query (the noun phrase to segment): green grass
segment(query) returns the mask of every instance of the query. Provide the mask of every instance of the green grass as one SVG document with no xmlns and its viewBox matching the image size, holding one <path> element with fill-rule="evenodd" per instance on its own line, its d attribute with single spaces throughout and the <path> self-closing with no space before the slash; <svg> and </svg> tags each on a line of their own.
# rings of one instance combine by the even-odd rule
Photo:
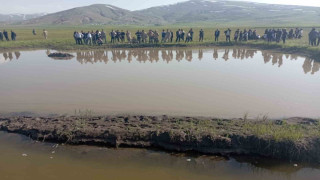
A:
<svg viewBox="0 0 320 180">
<path fill-rule="evenodd" d="M 272 140 L 278 142 L 285 141 L 289 141 L 296 142 L 304 139 L 305 138 L 320 138 L 320 123 L 314 124 L 313 125 L 307 124 L 292 124 L 288 123 L 284 120 L 279 123 L 276 121 L 264 119 L 246 120 L 238 120 L 240 119 L 232 120 L 222 120 L 217 119 L 213 120 L 192 120 L 192 119 L 188 121 L 184 120 L 177 120 L 173 123 L 171 127 L 161 127 L 162 130 L 170 129 L 174 132 L 175 131 L 180 132 L 182 131 L 188 135 L 192 135 L 196 138 L 200 138 L 206 135 L 217 136 L 229 137 L 233 135 L 238 135 L 240 134 L 259 137 L 259 138 Z"/>
</svg>

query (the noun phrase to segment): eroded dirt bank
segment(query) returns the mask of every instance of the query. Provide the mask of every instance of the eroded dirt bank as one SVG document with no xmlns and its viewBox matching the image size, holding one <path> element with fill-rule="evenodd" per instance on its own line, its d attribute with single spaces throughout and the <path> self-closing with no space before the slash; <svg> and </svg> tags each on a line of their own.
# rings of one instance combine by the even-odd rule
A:
<svg viewBox="0 0 320 180">
<path fill-rule="evenodd" d="M 96 117 L 82 116 L 66 116 L 61 117 L 0 117 L 0 130 L 25 135 L 37 140 L 73 144 L 101 145 L 115 147 L 128 147 L 157 148 L 172 151 L 185 152 L 192 151 L 200 153 L 225 155 L 230 154 L 243 154 L 256 155 L 291 161 L 299 161 L 316 163 L 320 163 L 320 129 L 319 120 L 299 118 L 292 118 L 284 120 L 271 121 L 265 119 L 257 120 L 235 119 L 231 120 L 200 117 L 179 117 L 157 116 L 100 116 Z"/>
</svg>

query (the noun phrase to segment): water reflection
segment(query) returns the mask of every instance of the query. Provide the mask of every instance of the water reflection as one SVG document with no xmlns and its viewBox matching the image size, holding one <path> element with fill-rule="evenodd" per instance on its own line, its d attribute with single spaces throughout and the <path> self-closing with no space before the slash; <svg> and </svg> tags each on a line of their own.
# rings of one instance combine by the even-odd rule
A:
<svg viewBox="0 0 320 180">
<path fill-rule="evenodd" d="M 16 52 L 3 52 L 2 55 L 0 53 L 0 64 L 8 62 L 14 60 L 18 60 L 20 58 L 21 54 L 19 51 L 14 51 Z"/>
<path fill-rule="evenodd" d="M 198 52 L 194 50 L 190 49 L 179 49 L 175 50 L 157 49 L 132 49 L 128 50 L 94 51 L 84 51 L 76 53 L 77 58 L 76 58 L 79 63 L 84 64 L 90 63 L 93 64 L 99 62 L 103 62 L 107 64 L 109 60 L 109 56 L 111 61 L 116 62 L 126 61 L 131 62 L 135 59 L 139 62 L 143 63 L 148 62 L 158 62 L 160 56 L 163 61 L 169 63 L 175 59 L 175 60 L 179 62 L 185 60 L 190 62 L 193 60 L 202 60 L 205 49 L 199 49 Z M 268 51 L 261 51 L 250 49 L 241 48 L 225 49 L 224 50 L 215 48 L 213 50 L 213 59 L 215 60 L 219 59 L 219 52 L 223 52 L 222 56 L 221 58 L 226 61 L 230 61 L 230 53 L 233 59 L 237 59 L 241 60 L 248 59 L 252 58 L 260 52 L 263 58 L 265 64 L 272 63 L 273 66 L 277 66 L 279 67 L 283 66 L 284 59 L 293 61 L 298 59 L 299 56 L 295 55 L 276 53 Z M 314 74 L 319 71 L 320 67 L 320 63 L 314 60 L 315 59 L 305 58 L 303 69 L 306 74 L 310 73 Z M 196 52 L 197 53 L 199 55 L 195 56 Z"/>
<path fill-rule="evenodd" d="M 270 63 L 274 66 L 278 66 L 279 67 L 283 66 L 284 60 L 288 60 L 295 61 L 300 57 L 298 55 L 288 54 L 284 54 L 267 51 L 262 51 L 251 49 L 242 48 L 224 49 L 213 48 L 213 50 L 205 49 L 193 50 L 195 49 L 132 49 L 124 50 L 120 49 L 110 50 L 80 51 L 76 53 L 76 59 L 79 63 L 84 64 L 104 63 L 107 64 L 110 60 L 115 63 L 118 62 L 127 61 L 130 63 L 135 60 L 141 63 L 151 62 L 152 63 L 160 61 L 160 58 L 167 63 L 169 63 L 175 60 L 179 62 L 185 60 L 189 62 L 196 60 L 203 60 L 204 53 L 213 53 L 213 59 L 218 61 L 219 57 L 219 51 L 221 56 L 224 61 L 228 61 L 234 59 L 238 60 L 251 59 L 255 56 L 261 54 L 263 58 L 265 65 Z M 302 67 L 305 74 L 311 73 L 313 75 L 317 73 L 320 69 L 320 62 L 310 58 L 306 58 Z M 0 53 L 0 64 L 14 60 L 18 60 L 22 54 L 18 51 L 14 52 L 3 52 L 2 55 Z M 50 49 L 45 51 L 47 55 L 51 53 Z M 230 56 L 231 53 L 232 59 Z"/>
<path fill-rule="evenodd" d="M 305 76 L 305 74 L 319 74 L 320 63 L 310 58 L 302 58 L 298 56 L 251 49 L 240 48 L 218 49 L 220 48 L 202 49 L 181 48 L 175 49 L 120 49 L 73 52 L 74 58 L 68 61 L 54 60 L 45 55 L 55 50 L 47 50 L 23 52 L 11 52 L 0 53 L 0 59 L 4 62 L 13 62 L 0 65 L 0 82 L 5 85 L 0 87 L 0 108 L 3 113 L 16 112 L 31 112 L 47 114 L 56 113 L 69 113 L 77 109 L 90 109 L 102 114 L 111 113 L 127 113 L 151 115 L 159 115 L 163 114 L 172 115 L 212 116 L 224 118 L 242 117 L 246 111 L 254 118 L 261 114 L 269 114 L 270 118 L 297 117 L 295 116 L 318 118 L 320 100 L 313 97 L 320 87 L 318 75 L 314 76 Z"/>
<path fill-rule="evenodd" d="M 319 167 L 306 166 L 300 165 L 296 168 L 290 163 L 284 163 L 261 158 L 256 158 L 241 156 L 230 157 L 208 156 L 204 155 L 200 156 L 188 154 L 170 154 L 156 151 L 139 149 L 118 149 L 100 148 L 85 146 L 65 146 L 47 143 L 38 143 L 22 136 L 0 132 L 0 143 L 4 146 L 0 150 L 0 157 L 2 160 L 0 166 L 3 170 L 3 176 L 8 176 L 15 177 L 16 174 L 25 175 L 26 179 L 43 179 L 43 177 L 50 179 L 59 179 L 62 173 L 61 179 L 65 179 L 70 173 L 72 177 L 66 179 L 90 179 L 91 174 L 99 175 L 99 179 L 122 179 L 153 179 L 157 180 L 164 179 L 197 179 L 201 180 L 218 179 L 230 180 L 239 178 L 239 174 L 247 180 L 255 180 L 261 178 L 266 180 L 283 179 L 294 180 L 303 178 L 306 179 L 316 179 L 319 174 Z M 22 153 L 28 153 L 28 164 L 25 164 L 18 155 Z M 20 169 L 12 174 L 10 173 L 13 168 L 13 170 Z M 85 174 L 79 174 L 79 172 L 85 172 Z M 124 173 L 126 176 L 119 176 Z M 27 165 L 28 169 L 23 168 Z M 53 150 L 56 153 L 52 154 Z M 44 171 L 44 174 L 39 173 Z"/>
</svg>

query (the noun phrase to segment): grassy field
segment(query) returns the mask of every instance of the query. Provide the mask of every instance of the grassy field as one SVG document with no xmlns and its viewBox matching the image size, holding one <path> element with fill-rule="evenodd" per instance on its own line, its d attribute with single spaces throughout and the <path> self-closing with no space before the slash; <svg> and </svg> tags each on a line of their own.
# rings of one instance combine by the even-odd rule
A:
<svg viewBox="0 0 320 180">
<path fill-rule="evenodd" d="M 17 40 L 6 42 L 7 41 L 0 42 L 0 50 L 26 49 L 31 48 L 44 49 L 67 50 L 94 49 L 109 48 L 152 47 L 175 47 L 198 46 L 231 46 L 235 45 L 242 46 L 248 46 L 252 48 L 265 49 L 272 49 L 289 53 L 296 53 L 302 55 L 310 56 L 313 58 L 319 57 L 320 53 L 320 47 L 310 47 L 308 40 L 308 32 L 312 29 L 309 27 L 302 28 L 304 29 L 304 35 L 302 39 L 298 39 L 288 40 L 286 44 L 278 43 L 268 43 L 263 40 L 252 41 L 237 43 L 234 42 L 226 44 L 224 32 L 227 28 L 217 28 L 221 30 L 220 41 L 219 43 L 214 42 L 214 32 L 217 27 L 207 27 L 203 28 L 205 32 L 204 42 L 198 43 L 200 27 L 193 28 L 195 33 L 194 38 L 194 42 L 188 43 L 181 42 L 179 43 L 168 43 L 153 45 L 155 44 L 140 44 L 130 45 L 127 43 L 122 44 L 120 43 L 113 45 L 109 43 L 100 47 L 96 46 L 76 45 L 73 36 L 73 31 L 87 31 L 104 29 L 107 34 L 108 43 L 110 40 L 109 33 L 112 30 L 129 30 L 133 34 L 138 30 L 144 29 L 146 31 L 150 29 L 156 30 L 160 32 L 164 29 L 169 29 L 173 31 L 175 37 L 175 32 L 179 27 L 174 26 L 170 27 L 136 27 L 130 26 L 108 27 L 97 26 L 69 27 L 50 27 L 49 28 L 41 27 L 36 28 L 37 36 L 32 35 L 32 31 L 33 27 L 8 27 L 6 31 L 14 30 L 17 34 Z M 257 30 L 257 34 L 263 35 L 266 28 L 262 27 L 252 28 Z M 48 30 L 48 38 L 46 41 L 42 35 L 42 30 L 44 29 Z M 191 28 L 189 27 L 180 27 L 187 31 Z M 240 27 L 241 31 L 246 28 L 247 30 L 251 27 Z M 236 29 L 237 28 L 232 28 L 232 36 Z M 287 27 L 287 29 L 294 28 L 292 27 Z"/>
</svg>

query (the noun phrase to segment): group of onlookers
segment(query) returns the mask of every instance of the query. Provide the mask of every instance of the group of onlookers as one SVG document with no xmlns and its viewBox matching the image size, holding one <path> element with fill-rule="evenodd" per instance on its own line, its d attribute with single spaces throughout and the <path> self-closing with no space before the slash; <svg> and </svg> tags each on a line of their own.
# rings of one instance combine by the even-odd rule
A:
<svg viewBox="0 0 320 180">
<path fill-rule="evenodd" d="M 286 29 L 266 29 L 264 34 L 263 39 L 267 40 L 269 42 L 274 42 L 274 41 L 278 43 L 279 43 L 282 39 L 283 43 L 285 43 L 287 38 L 288 38 L 288 33 Z M 302 38 L 302 33 L 301 36 Z"/>
<path fill-rule="evenodd" d="M 94 33 L 93 29 L 90 33 L 90 31 L 86 32 L 82 31 L 80 32 L 75 31 L 73 35 L 73 36 L 75 40 L 76 44 L 81 45 L 85 44 L 86 45 L 102 45 L 103 43 L 107 43 L 106 34 L 103 29 L 102 31 L 96 30 Z"/>
<path fill-rule="evenodd" d="M 9 37 L 9 33 L 5 30 L 1 31 L 0 29 L 0 41 L 5 41 L 3 40 L 8 41 L 10 41 Z M 11 30 L 10 36 L 12 41 L 15 41 L 17 36 L 17 34 L 13 31 Z"/>
<path fill-rule="evenodd" d="M 126 42 L 134 44 L 137 43 L 171 43 L 174 41 L 174 35 L 173 31 L 168 29 L 166 30 L 163 29 L 160 33 L 156 30 L 142 31 L 138 30 L 133 38 L 131 31 L 125 31 L 113 30 L 109 33 L 111 39 L 110 43 L 122 43 Z M 288 30 L 284 28 L 282 29 L 266 29 L 263 36 L 258 35 L 256 30 L 248 29 L 250 30 L 244 29 L 243 31 L 239 29 L 236 30 L 233 36 L 233 41 L 237 42 L 240 41 L 245 41 L 263 39 L 269 42 L 278 42 L 283 41 L 283 43 L 286 43 L 286 39 L 299 39 L 303 37 L 303 29 L 299 28 Z M 90 31 L 86 32 L 82 31 L 79 32 L 75 31 L 73 36 L 77 45 L 101 45 L 107 43 L 107 35 L 104 30 L 101 31 L 97 30 L 95 31 Z M 175 43 L 184 42 L 186 43 L 194 41 L 194 32 L 192 28 L 188 31 L 184 31 L 183 29 L 178 29 L 175 34 L 176 36 Z M 309 34 L 309 45 L 314 46 L 320 46 L 320 32 L 313 27 Z M 16 40 L 17 35 L 12 29 L 10 33 L 5 30 L 0 31 L 0 41 L 10 41 L 10 36 L 12 41 Z M 229 27 L 224 33 L 226 38 L 226 42 L 231 42 L 232 31 Z M 202 28 L 199 32 L 199 42 L 203 42 L 205 33 Z M 219 41 L 220 34 L 220 30 L 216 29 L 214 33 L 215 41 Z M 43 36 L 46 40 L 48 37 L 48 33 L 44 28 L 43 32 Z M 33 36 L 37 34 L 34 28 L 32 31 Z"/>
<path fill-rule="evenodd" d="M 309 45 L 314 46 L 319 46 L 320 44 L 320 32 L 318 31 L 314 28 L 313 27 L 309 34 Z"/>
</svg>

